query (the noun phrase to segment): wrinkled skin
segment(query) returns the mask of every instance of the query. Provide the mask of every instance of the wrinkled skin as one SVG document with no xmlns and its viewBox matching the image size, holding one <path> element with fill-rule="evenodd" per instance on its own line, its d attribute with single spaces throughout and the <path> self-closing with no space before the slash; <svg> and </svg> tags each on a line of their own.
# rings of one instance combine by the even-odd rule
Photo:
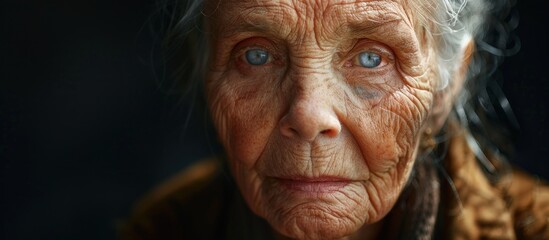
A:
<svg viewBox="0 0 549 240">
<path fill-rule="evenodd" d="M 206 7 L 207 24 L 213 52 L 206 84 L 207 95 L 213 120 L 228 157 L 236 181 L 248 205 L 253 212 L 267 220 L 276 231 L 285 236 L 303 239 L 333 239 L 355 235 L 367 230 L 366 226 L 379 221 L 390 211 L 407 181 L 414 163 L 422 131 L 430 120 L 436 89 L 435 57 L 432 49 L 409 9 L 398 1 L 304 0 L 224 0 L 220 2 L 210 0 Z M 253 65 L 247 62 L 245 52 L 250 49 L 262 49 L 269 53 L 269 59 L 264 65 Z M 365 51 L 381 55 L 382 63 L 374 69 L 359 65 L 358 54 Z"/>
</svg>

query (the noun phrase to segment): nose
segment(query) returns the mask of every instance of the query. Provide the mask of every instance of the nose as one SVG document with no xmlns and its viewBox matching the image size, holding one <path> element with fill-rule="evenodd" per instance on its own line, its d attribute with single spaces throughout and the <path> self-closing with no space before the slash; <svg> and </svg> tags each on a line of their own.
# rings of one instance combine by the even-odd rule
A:
<svg viewBox="0 0 549 240">
<path fill-rule="evenodd" d="M 300 97 L 302 98 L 295 99 L 288 111 L 280 120 L 280 131 L 283 136 L 293 139 L 299 139 L 307 141 L 312 141 L 320 136 L 330 138 L 334 138 L 338 136 L 341 131 L 341 124 L 337 116 L 332 107 L 320 98 L 308 97 L 309 98 Z"/>
</svg>

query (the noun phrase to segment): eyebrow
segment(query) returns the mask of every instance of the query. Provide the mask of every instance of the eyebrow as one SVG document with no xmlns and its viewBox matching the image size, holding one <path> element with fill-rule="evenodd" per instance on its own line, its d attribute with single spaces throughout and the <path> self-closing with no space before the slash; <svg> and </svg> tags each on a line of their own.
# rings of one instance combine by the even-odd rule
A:
<svg viewBox="0 0 549 240">
<path fill-rule="evenodd" d="M 367 29 L 376 27 L 377 25 L 381 25 L 390 22 L 403 20 L 403 16 L 397 12 L 394 11 L 389 7 L 390 3 L 384 2 L 380 2 L 377 1 L 373 2 L 363 2 L 352 5 L 354 6 L 334 7 L 330 7 L 334 9 L 330 15 L 342 16 L 343 15 L 345 16 L 349 26 L 353 26 L 357 28 L 363 28 Z"/>
<path fill-rule="evenodd" d="M 243 32 L 253 32 L 266 33 L 277 37 L 286 36 L 291 31 L 290 27 L 283 25 L 289 22 L 293 22 L 294 26 L 297 20 L 293 19 L 295 17 L 292 13 L 293 9 L 289 7 L 285 8 L 282 8 L 278 6 L 258 6 L 249 8 L 237 9 L 240 13 L 235 17 L 227 19 L 223 19 L 224 25 L 229 25 L 221 30 L 223 37 L 228 37 L 239 34 Z M 286 18 L 292 19 L 288 21 Z"/>
<path fill-rule="evenodd" d="M 344 40 L 361 39 L 366 38 L 385 43 L 392 48 L 401 50 L 397 57 L 409 59 L 418 57 L 413 55 L 419 51 L 419 41 L 410 20 L 404 12 L 395 12 L 394 2 L 378 1 L 370 1 L 344 5 L 330 6 L 321 13 L 324 20 L 336 17 L 337 21 L 332 35 Z M 230 38 L 235 36 L 248 35 L 252 36 L 258 34 L 285 41 L 292 32 L 298 21 L 299 17 L 293 7 L 288 5 L 265 5 L 259 6 L 245 7 L 228 10 L 240 12 L 235 17 L 229 18 L 225 16 L 221 18 L 222 22 L 219 27 L 221 38 Z M 406 25 L 398 27 L 394 25 Z"/>
<path fill-rule="evenodd" d="M 224 37 L 235 35 L 244 32 L 255 32 L 264 33 L 278 37 L 286 37 L 292 30 L 291 28 L 297 24 L 297 14 L 292 6 L 286 5 L 271 5 L 265 4 L 260 6 L 244 7 L 230 10 L 224 12 L 231 12 L 236 10 L 239 14 L 231 18 L 222 18 L 224 27 L 221 31 Z M 340 6 L 331 6 L 324 10 L 323 15 L 329 18 L 336 17 L 342 18 L 341 24 L 335 28 L 337 35 L 353 36 L 358 35 L 369 35 L 374 32 L 381 26 L 396 22 L 406 21 L 405 17 L 401 14 L 393 11 L 386 5 L 392 4 L 384 1 L 370 1 Z"/>
</svg>

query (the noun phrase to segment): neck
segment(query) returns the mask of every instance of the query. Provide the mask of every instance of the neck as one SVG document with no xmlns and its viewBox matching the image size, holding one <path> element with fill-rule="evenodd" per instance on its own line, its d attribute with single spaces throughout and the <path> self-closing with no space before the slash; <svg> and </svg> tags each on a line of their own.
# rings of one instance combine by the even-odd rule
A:
<svg viewBox="0 0 549 240">
<path fill-rule="evenodd" d="M 365 225 L 358 230 L 357 233 L 345 238 L 343 239 L 350 240 L 365 240 L 380 239 L 381 233 L 381 231 L 386 221 L 385 218 L 381 220 L 372 224 Z"/>
<path fill-rule="evenodd" d="M 357 232 L 352 235 L 341 238 L 338 240 L 370 240 L 379 239 L 382 228 L 386 220 L 382 220 L 375 223 L 362 226 Z M 292 238 L 287 237 L 277 232 L 275 232 L 275 239 L 278 240 L 291 240 Z"/>
</svg>

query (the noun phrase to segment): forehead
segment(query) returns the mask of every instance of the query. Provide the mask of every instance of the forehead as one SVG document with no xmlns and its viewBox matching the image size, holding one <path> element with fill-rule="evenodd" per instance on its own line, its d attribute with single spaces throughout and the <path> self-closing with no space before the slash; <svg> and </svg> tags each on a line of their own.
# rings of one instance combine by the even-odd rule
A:
<svg viewBox="0 0 549 240">
<path fill-rule="evenodd" d="M 234 25 L 236 31 L 242 31 L 241 27 L 262 29 L 267 29 L 278 32 L 278 34 L 284 33 L 288 34 L 298 26 L 306 31 L 317 30 L 321 28 L 328 31 L 336 31 L 343 27 L 348 28 L 366 28 L 394 21 L 401 21 L 411 27 L 415 21 L 412 13 L 407 6 L 408 1 L 404 0 L 208 0 L 206 6 L 206 15 L 209 21 L 215 22 L 214 27 L 222 27 L 226 33 Z"/>
<path fill-rule="evenodd" d="M 405 0 L 206 0 L 207 10 L 211 13 L 214 11 L 222 11 L 225 9 L 237 9 L 244 10 L 248 8 L 267 8 L 280 7 L 289 10 L 289 12 L 295 11 L 299 14 L 314 13 L 312 12 L 325 13 L 331 10 L 340 8 L 349 9 L 349 8 L 358 9 L 369 6 L 374 8 L 383 6 L 388 4 L 395 5 L 403 5 L 408 2 Z"/>
</svg>

